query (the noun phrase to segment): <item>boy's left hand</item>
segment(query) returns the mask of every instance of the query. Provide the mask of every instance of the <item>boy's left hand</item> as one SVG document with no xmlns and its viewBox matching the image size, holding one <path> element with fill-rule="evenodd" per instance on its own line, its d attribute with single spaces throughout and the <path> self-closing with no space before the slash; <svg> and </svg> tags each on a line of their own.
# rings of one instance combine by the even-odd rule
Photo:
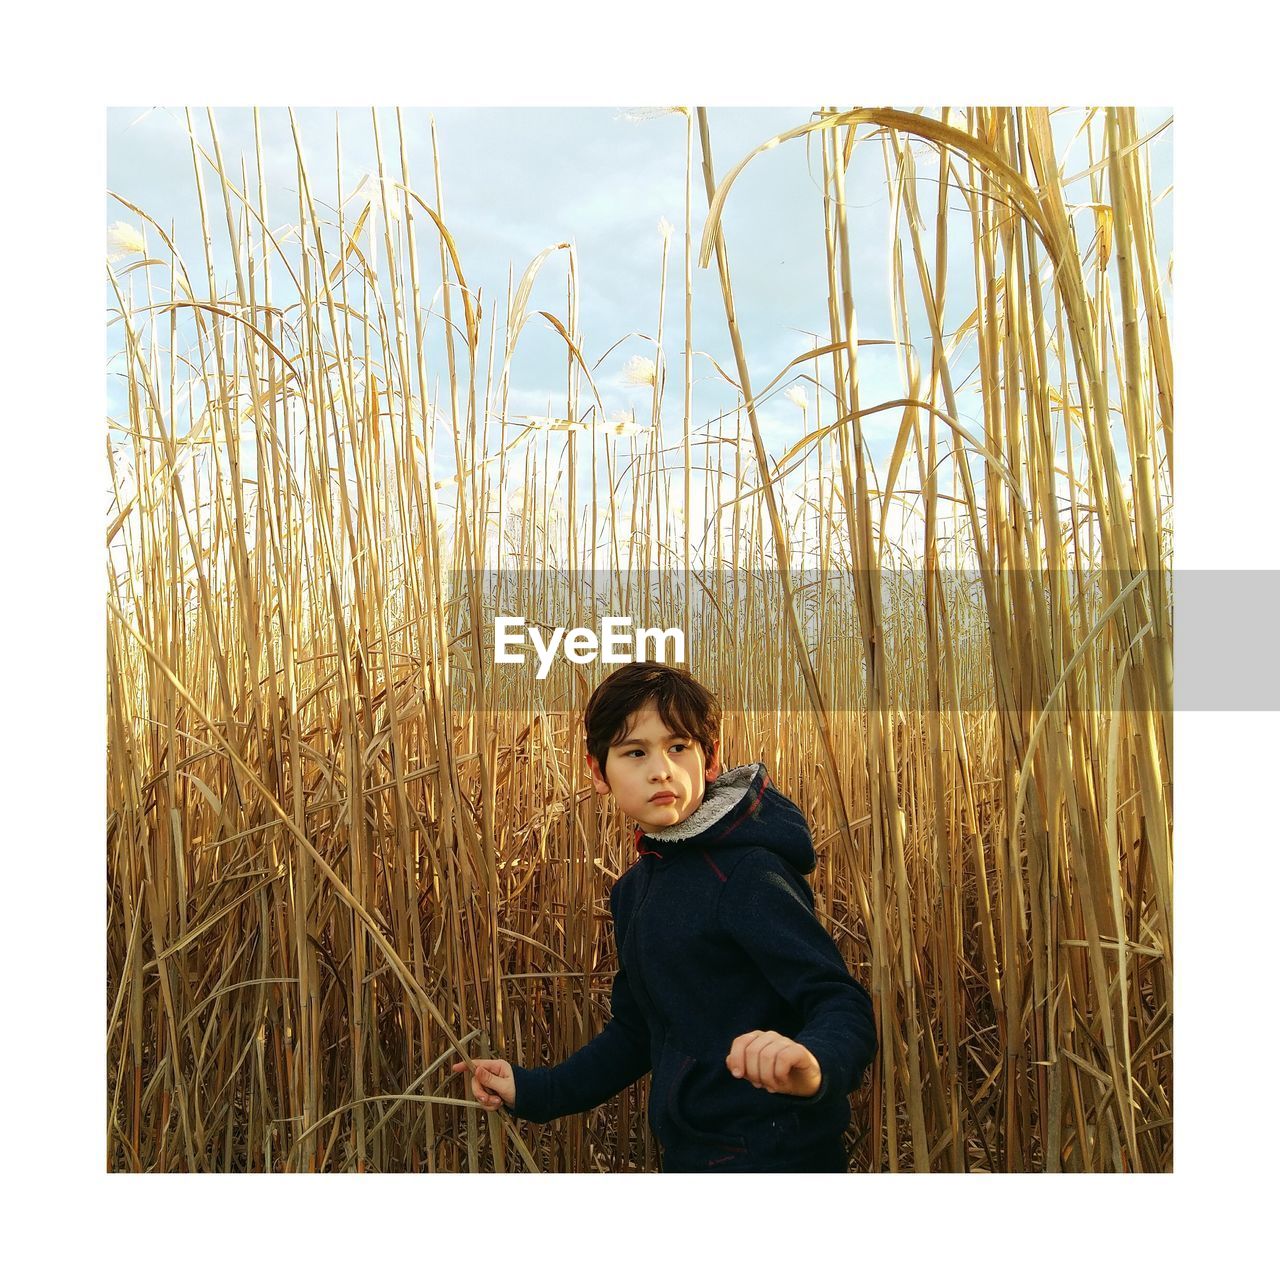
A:
<svg viewBox="0 0 1280 1280">
<path fill-rule="evenodd" d="M 768 1092 L 807 1097 L 817 1093 L 822 1081 L 820 1064 L 805 1046 L 774 1031 L 751 1030 L 735 1038 L 726 1060 L 727 1067 L 735 1077 L 745 1077 L 757 1088 L 765 1088 Z"/>
</svg>

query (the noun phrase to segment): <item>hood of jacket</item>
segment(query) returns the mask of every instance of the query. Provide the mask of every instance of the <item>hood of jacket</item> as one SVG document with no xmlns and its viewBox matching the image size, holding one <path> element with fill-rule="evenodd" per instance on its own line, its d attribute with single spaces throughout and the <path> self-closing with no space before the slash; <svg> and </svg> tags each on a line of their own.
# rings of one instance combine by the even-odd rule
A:
<svg viewBox="0 0 1280 1280">
<path fill-rule="evenodd" d="M 680 822 L 656 832 L 644 833 L 637 827 L 636 850 L 666 857 L 687 849 L 705 850 L 744 847 L 762 847 L 771 850 L 802 875 L 810 875 L 817 862 L 809 827 L 797 806 L 773 786 L 763 761 L 729 770 L 707 785 L 701 805 Z"/>
</svg>

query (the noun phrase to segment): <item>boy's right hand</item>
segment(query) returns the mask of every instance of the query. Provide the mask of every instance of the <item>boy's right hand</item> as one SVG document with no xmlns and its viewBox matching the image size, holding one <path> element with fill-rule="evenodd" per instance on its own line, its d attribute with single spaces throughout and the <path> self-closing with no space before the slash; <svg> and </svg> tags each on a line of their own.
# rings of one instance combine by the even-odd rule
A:
<svg viewBox="0 0 1280 1280">
<path fill-rule="evenodd" d="M 474 1058 L 471 1062 L 475 1069 L 471 1082 L 473 1094 L 486 1110 L 493 1111 L 504 1103 L 509 1107 L 514 1106 L 516 1093 L 514 1078 L 510 1062 L 500 1059 Z M 451 1069 L 454 1073 L 467 1070 L 468 1064 L 463 1062 L 453 1064 Z"/>
</svg>

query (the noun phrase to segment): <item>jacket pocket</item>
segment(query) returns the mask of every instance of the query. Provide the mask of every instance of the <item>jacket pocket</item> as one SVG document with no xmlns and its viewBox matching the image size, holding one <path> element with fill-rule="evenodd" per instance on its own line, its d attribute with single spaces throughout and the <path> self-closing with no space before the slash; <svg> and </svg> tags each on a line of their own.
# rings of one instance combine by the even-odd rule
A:
<svg viewBox="0 0 1280 1280">
<path fill-rule="evenodd" d="M 705 1094 L 706 1086 L 714 1079 L 710 1074 L 716 1066 L 677 1049 L 669 1049 L 674 1058 L 664 1097 L 664 1109 L 672 1145 L 710 1147 L 720 1150 L 746 1152 L 746 1140 L 738 1128 L 713 1127 L 715 1117 L 709 1117 L 698 1107 L 698 1099 Z"/>
</svg>

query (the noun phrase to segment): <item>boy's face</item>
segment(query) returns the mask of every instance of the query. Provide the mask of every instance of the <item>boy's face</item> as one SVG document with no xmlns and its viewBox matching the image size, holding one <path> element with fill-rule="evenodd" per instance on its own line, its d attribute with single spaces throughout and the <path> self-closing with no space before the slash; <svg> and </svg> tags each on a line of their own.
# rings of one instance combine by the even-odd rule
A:
<svg viewBox="0 0 1280 1280">
<path fill-rule="evenodd" d="M 588 757 L 598 795 L 612 794 L 620 809 L 648 833 L 675 825 L 695 810 L 702 801 L 706 783 L 715 779 L 719 772 L 718 742 L 709 762 L 697 740 L 674 732 L 660 717 L 652 700 L 644 704 L 630 719 L 621 741 L 609 748 L 604 773 L 595 759 Z"/>
</svg>

